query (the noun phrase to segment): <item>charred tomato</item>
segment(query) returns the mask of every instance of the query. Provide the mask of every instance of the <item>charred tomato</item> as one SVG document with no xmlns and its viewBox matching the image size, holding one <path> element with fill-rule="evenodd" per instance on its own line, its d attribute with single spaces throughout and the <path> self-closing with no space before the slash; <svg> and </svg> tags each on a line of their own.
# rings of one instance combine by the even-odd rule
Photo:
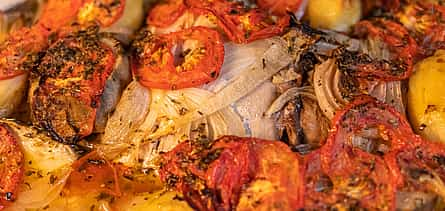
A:
<svg viewBox="0 0 445 211">
<path fill-rule="evenodd" d="M 32 75 L 32 85 L 30 93 L 30 98 L 32 118 L 34 123 L 47 130 L 55 140 L 64 143 L 75 143 L 82 138 L 91 134 L 94 128 L 96 113 L 100 105 L 100 98 L 104 90 L 106 81 L 114 69 L 116 57 L 113 51 L 101 41 L 98 32 L 98 27 L 94 26 L 86 28 L 82 27 L 78 29 L 64 33 L 63 37 L 59 38 L 47 51 L 36 71 Z"/>
<path fill-rule="evenodd" d="M 375 60 L 367 56 L 363 55 L 356 57 L 343 57 L 346 61 L 350 58 L 354 58 L 355 62 L 350 60 L 351 65 L 356 67 L 357 70 L 352 73 L 361 78 L 371 78 L 386 81 L 394 81 L 406 79 L 412 74 L 414 62 L 418 52 L 418 47 L 416 42 L 406 29 L 401 25 L 391 20 L 388 20 L 381 18 L 362 21 L 356 24 L 354 30 L 355 35 L 361 38 L 377 39 L 386 44 L 391 54 L 391 57 L 390 61 L 382 60 Z M 342 67 L 347 68 L 347 64 L 343 60 Z"/>
<path fill-rule="evenodd" d="M 417 144 L 418 140 L 412 137 L 413 133 L 407 121 L 393 108 L 383 104 L 370 97 L 359 97 L 343 110 L 337 113 L 333 121 L 333 128 L 325 144 L 321 149 L 321 164 L 323 171 L 328 175 L 332 182 L 334 191 L 347 196 L 358 201 L 358 206 L 369 209 L 395 209 L 395 195 L 397 186 L 401 184 L 402 178 L 397 170 L 398 168 L 392 153 Z"/>
<path fill-rule="evenodd" d="M 218 26 L 222 29 L 230 40 L 237 43 L 246 43 L 279 35 L 284 32 L 285 28 L 289 25 L 290 17 L 287 15 L 276 17 L 271 16 L 265 11 L 261 9 L 248 8 L 240 2 L 233 1 L 219 0 L 214 1 L 186 0 L 186 5 L 211 12 L 217 19 Z"/>
<path fill-rule="evenodd" d="M 24 155 L 20 146 L 14 134 L 7 125 L 0 124 L 0 209 L 5 208 L 8 204 L 13 202 L 17 197 L 18 189 L 23 179 L 24 173 Z"/>
<path fill-rule="evenodd" d="M 163 155 L 161 172 L 161 176 L 164 181 L 182 191 L 187 200 L 195 209 L 202 210 L 250 210 L 254 207 L 266 210 L 273 208 L 279 208 L 283 210 L 294 210 L 302 207 L 302 182 L 298 157 L 284 144 L 277 141 L 268 141 L 251 138 L 242 138 L 230 136 L 226 136 L 215 141 L 212 145 L 203 147 L 191 142 L 182 143 L 172 151 Z"/>
</svg>

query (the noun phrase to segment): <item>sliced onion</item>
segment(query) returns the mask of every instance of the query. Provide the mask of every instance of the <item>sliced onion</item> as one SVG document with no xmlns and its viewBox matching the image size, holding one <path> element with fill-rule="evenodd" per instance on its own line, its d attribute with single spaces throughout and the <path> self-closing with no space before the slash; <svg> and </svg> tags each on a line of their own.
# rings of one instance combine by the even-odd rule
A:
<svg viewBox="0 0 445 211">
<path fill-rule="evenodd" d="M 125 143 L 130 133 L 137 129 L 143 122 L 149 111 L 150 106 L 151 102 L 151 97 L 150 90 L 137 83 L 139 82 L 133 81 L 127 88 L 123 93 L 122 97 L 117 106 L 115 111 L 108 121 L 103 138 L 103 143 L 112 144 L 121 143 Z"/>
<path fill-rule="evenodd" d="M 0 80 L 0 94 L 1 92 L 0 101 L 0 117 L 9 117 L 20 105 L 24 97 L 26 90 L 28 74 L 21 74 L 23 75 L 16 76 L 10 79 Z"/>
<path fill-rule="evenodd" d="M 263 56 L 266 50 L 271 47 L 274 39 L 267 39 L 253 42 L 248 44 L 225 43 L 225 54 L 224 63 L 221 70 L 221 73 L 217 80 L 209 84 L 201 87 L 215 93 L 219 92 L 223 88 L 227 86 L 227 85 L 238 77 L 240 73 L 246 70 Z"/>
<path fill-rule="evenodd" d="M 244 125 L 248 132 L 247 136 L 271 140 L 275 140 L 279 137 L 277 135 L 278 133 L 275 126 L 275 121 L 273 118 L 263 115 L 270 106 L 277 96 L 277 90 L 276 86 L 272 82 L 268 81 L 258 87 L 253 91 L 238 101 L 234 103 L 232 107 L 234 107 L 237 113 L 242 118 Z"/>
<path fill-rule="evenodd" d="M 53 201 L 59 197 L 72 170 L 70 166 L 54 171 L 48 172 L 42 171 L 38 169 L 33 170 L 39 173 L 33 173 L 36 175 L 26 176 L 17 199 L 12 205 L 5 210 L 24 210 L 34 208 L 42 208 L 49 204 Z M 31 171 L 29 167 L 25 167 L 26 171 Z M 40 174 L 40 176 L 35 174 Z"/>
<path fill-rule="evenodd" d="M 305 86 L 307 87 L 297 87 L 291 88 L 289 89 L 277 98 L 271 105 L 267 111 L 266 110 L 265 116 L 271 117 L 273 114 L 278 112 L 283 109 L 283 108 L 287 103 L 293 99 L 294 99 L 299 96 L 303 96 L 308 97 L 311 99 L 316 100 L 315 94 L 313 88 L 311 87 Z"/>
<path fill-rule="evenodd" d="M 210 137 L 213 141 L 214 140 L 224 135 L 232 135 L 242 137 L 246 137 L 246 130 L 243 122 L 240 116 L 234 111 L 232 107 L 228 107 L 221 110 L 207 117 L 209 123 Z"/>
<path fill-rule="evenodd" d="M 325 60 L 322 64 L 316 66 L 313 81 L 315 91 L 319 105 L 326 117 L 332 119 L 336 111 L 342 108 L 342 106 L 349 101 L 343 97 L 339 87 L 341 82 L 342 74 L 340 70 L 338 70 L 336 63 L 335 58 Z M 368 81 L 366 93 L 382 101 L 394 106 L 397 110 L 403 114 L 405 113 L 405 107 L 403 95 L 402 82 L 398 81 L 388 82 L 372 81 Z M 346 37 L 339 35 L 340 36 L 334 35 L 337 41 L 344 43 L 351 43 L 350 47 L 367 54 L 372 58 L 381 59 L 388 59 L 390 56 L 386 47 L 383 43 L 376 40 L 365 40 L 357 43 L 357 41 L 351 42 L 354 39 L 349 39 Z M 317 47 L 323 46 L 321 48 L 326 48 L 326 46 L 321 45 Z M 329 47 L 332 50 L 334 45 Z"/>
<path fill-rule="evenodd" d="M 211 140 L 222 135 L 249 135 L 247 123 L 236 111 L 236 102 L 260 87 L 276 73 L 289 65 L 291 60 L 286 50 L 284 41 L 278 38 L 265 41 L 255 42 L 246 46 L 227 44 L 226 62 L 223 67 L 221 76 L 214 82 L 199 89 L 194 88 L 170 91 L 151 89 L 151 102 L 148 109 L 148 114 L 137 112 L 142 114 L 139 120 L 136 129 L 122 136 L 114 143 L 121 143 L 125 139 L 125 144 L 111 149 L 115 152 L 123 150 L 114 160 L 131 166 L 139 165 L 141 160 L 143 168 L 157 168 L 156 159 L 160 153 L 168 151 L 182 141 L 197 138 L 196 128 L 204 126 L 205 130 L 200 133 L 201 137 L 206 137 Z M 266 129 L 274 128 L 272 120 L 262 115 L 274 98 L 275 91 L 272 90 L 274 96 L 267 105 L 253 108 L 258 108 L 258 119 L 246 119 L 255 121 L 255 135 L 264 136 Z M 117 139 L 110 133 L 105 135 L 107 140 Z M 111 119 L 126 118 L 116 116 L 119 110 L 119 105 L 117 110 Z M 254 100 L 261 102 L 261 91 Z M 134 119 L 134 116 L 128 115 L 128 119 Z M 128 101 L 127 97 L 123 97 L 122 101 Z M 251 106 L 244 103 L 239 105 Z M 127 103 L 129 107 L 133 103 Z M 135 109 L 129 109 L 132 113 Z"/>
<path fill-rule="evenodd" d="M 319 105 L 326 117 L 332 119 L 336 111 L 340 109 L 347 101 L 346 101 L 341 97 L 341 93 L 338 92 L 339 75 L 336 67 L 335 60 L 329 58 L 328 60 L 319 65 L 316 66 L 314 74 L 314 86 L 315 94 L 317 98 Z"/>
<path fill-rule="evenodd" d="M 26 1 L 28 0 L 3 0 L 1 1 L 0 2 L 0 11 L 6 11 L 13 8 L 18 5 L 25 2 Z"/>
<path fill-rule="evenodd" d="M 101 40 L 105 44 L 112 49 L 113 53 L 116 55 L 116 59 L 112 74 L 108 78 L 105 84 L 104 90 L 102 95 L 100 99 L 100 106 L 97 110 L 95 125 L 95 132 L 103 133 L 105 129 L 108 118 L 115 109 L 118 103 L 122 93 L 125 88 L 130 83 L 131 79 L 131 75 L 129 65 L 129 61 L 128 56 L 122 54 L 123 49 L 120 43 L 114 39 L 106 38 Z"/>
<path fill-rule="evenodd" d="M 72 170 L 71 165 L 77 158 L 76 154 L 72 151 L 70 147 L 54 141 L 50 138 L 32 128 L 20 125 L 14 122 L 4 120 L 0 120 L 0 122 L 8 125 L 16 134 L 24 151 L 25 161 L 24 169 L 25 171 L 25 176 L 20 188 L 17 199 L 8 210 L 22 210 L 34 208 L 41 208 L 47 205 L 58 197 L 63 188 L 66 181 Z"/>
<path fill-rule="evenodd" d="M 235 78 L 228 83 L 225 87 L 221 89 L 215 94 L 206 99 L 200 106 L 199 109 L 193 111 L 175 122 L 179 125 L 201 118 L 204 116 L 211 114 L 224 108 L 244 97 L 273 76 L 273 75 L 289 65 L 292 59 L 286 51 L 286 43 L 282 39 L 277 39 L 272 45 L 264 54 L 263 56 L 259 58 L 247 69 L 243 71 Z"/>
</svg>

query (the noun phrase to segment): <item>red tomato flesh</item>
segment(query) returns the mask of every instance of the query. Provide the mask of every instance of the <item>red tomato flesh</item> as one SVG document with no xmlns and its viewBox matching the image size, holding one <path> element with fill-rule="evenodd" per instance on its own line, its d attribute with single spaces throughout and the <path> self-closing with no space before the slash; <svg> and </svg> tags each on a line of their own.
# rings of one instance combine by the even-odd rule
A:
<svg viewBox="0 0 445 211">
<path fill-rule="evenodd" d="M 178 89 L 198 86 L 215 80 L 218 76 L 224 60 L 224 45 L 222 39 L 217 31 L 204 27 L 193 27 L 185 30 L 164 35 L 154 36 L 148 35 L 142 40 L 135 42 L 136 55 L 134 55 L 132 67 L 134 73 L 142 85 L 152 88 L 165 89 Z M 186 44 L 187 41 L 193 44 L 192 48 L 182 49 Z M 179 57 L 173 52 L 174 48 L 180 50 Z"/>
<path fill-rule="evenodd" d="M 24 155 L 20 146 L 14 134 L 7 125 L 0 124 L 0 210 L 6 207 L 16 199 L 17 197 L 19 186 L 23 180 L 24 172 Z"/>
</svg>

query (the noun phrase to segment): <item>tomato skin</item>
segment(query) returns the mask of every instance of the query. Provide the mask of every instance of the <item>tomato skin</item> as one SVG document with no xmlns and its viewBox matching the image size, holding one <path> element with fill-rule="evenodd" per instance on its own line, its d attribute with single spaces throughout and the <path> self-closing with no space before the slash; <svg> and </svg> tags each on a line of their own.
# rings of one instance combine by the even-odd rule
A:
<svg viewBox="0 0 445 211">
<path fill-rule="evenodd" d="M 413 71 L 414 62 L 418 54 L 419 49 L 415 40 L 410 35 L 406 28 L 395 22 L 390 20 L 386 20 L 382 18 L 377 18 L 379 19 L 365 20 L 357 23 L 354 28 L 354 34 L 360 38 L 367 37 L 380 40 L 387 44 L 388 48 L 391 53 L 391 61 L 392 65 L 390 67 L 388 64 L 376 61 L 369 64 L 365 62 L 364 64 L 358 64 L 359 71 L 357 71 L 356 75 L 361 78 L 374 78 L 385 81 L 394 81 L 403 80 L 409 78 Z"/>
<path fill-rule="evenodd" d="M 59 29 L 64 26 L 68 25 L 70 23 L 75 19 L 78 12 L 84 4 L 86 0 L 49 0 L 46 4 L 43 10 L 39 20 L 38 19 L 37 25 L 48 31 L 53 31 Z"/>
<path fill-rule="evenodd" d="M 443 192 L 443 181 L 445 181 L 445 146 L 443 143 L 421 140 L 419 136 L 419 141 L 417 145 L 411 146 L 397 152 L 393 153 L 395 157 L 395 161 L 399 168 L 395 170 L 403 177 L 399 186 L 399 190 L 410 192 L 411 191 L 416 191 L 420 192 L 433 193 L 443 198 L 445 196 Z"/>
<path fill-rule="evenodd" d="M 422 48 L 420 53 L 421 58 L 425 58 L 433 55 L 437 49 L 445 49 L 445 43 L 444 45 L 445 37 L 445 25 L 443 21 L 445 18 L 445 6 L 440 4 L 436 1 L 435 3 L 426 1 L 412 1 L 403 6 L 395 15 L 395 18 L 409 30 L 418 43 Z"/>
<path fill-rule="evenodd" d="M 219 0 L 211 1 L 207 0 L 203 1 L 199 0 L 185 0 L 186 5 L 196 8 L 209 11 L 210 12 L 217 17 L 218 26 L 222 29 L 230 40 L 236 43 L 248 43 L 256 40 L 263 39 L 279 35 L 284 32 L 285 28 L 289 25 L 290 17 L 287 15 L 279 16 L 276 21 L 263 10 L 259 9 L 250 9 L 245 7 L 242 3 L 232 2 L 224 0 Z"/>
<path fill-rule="evenodd" d="M 276 141 L 268 141 L 252 138 L 243 138 L 231 136 L 226 136 L 219 139 L 211 146 L 200 146 L 196 143 L 186 142 L 179 145 L 173 150 L 162 156 L 161 179 L 181 191 L 188 202 L 197 210 L 250 210 L 254 204 L 258 210 L 267 210 L 274 206 L 278 206 L 285 210 L 294 210 L 302 207 L 302 175 L 300 169 L 298 157 L 283 143 Z M 265 182 L 275 188 L 269 189 L 265 188 L 263 192 L 256 192 L 255 187 L 250 190 L 250 186 L 258 182 Z M 259 203 L 255 203 L 254 197 L 260 197 Z"/>
<path fill-rule="evenodd" d="M 361 207 L 372 209 L 387 209 L 391 210 L 395 209 L 395 195 L 397 188 L 401 183 L 402 179 L 393 153 L 418 144 L 419 140 L 415 138 L 409 124 L 395 109 L 385 105 L 370 97 L 359 97 L 343 110 L 337 113 L 333 121 L 333 128 L 325 144 L 321 149 L 321 163 L 323 170 L 331 179 L 334 185 L 334 189 L 342 193 L 347 193 L 351 178 L 356 178 L 359 182 L 356 187 L 353 184 L 352 188 L 364 188 L 360 192 L 364 195 L 350 196 L 353 198 L 357 197 Z M 378 137 L 372 136 L 372 138 L 363 137 L 371 141 L 371 146 L 375 146 L 369 151 L 364 149 L 361 145 L 354 145 L 354 139 L 364 131 L 369 131 L 374 130 L 378 133 Z M 381 147 L 384 151 L 377 151 Z"/>
<path fill-rule="evenodd" d="M 23 180 L 24 174 L 24 155 L 20 146 L 14 134 L 8 126 L 4 124 L 0 124 L 0 210 L 6 207 L 16 199 L 18 191 L 20 185 Z"/>
<path fill-rule="evenodd" d="M 114 196 L 121 196 L 121 191 L 119 185 L 118 173 L 115 167 L 108 161 L 104 158 L 99 155 L 96 151 L 93 151 L 76 161 L 72 165 L 73 171 L 67 181 L 66 187 L 70 192 L 72 194 L 79 195 L 89 193 L 103 193 L 108 194 Z"/>
<path fill-rule="evenodd" d="M 9 79 L 19 75 L 25 74 L 36 66 L 36 62 L 39 58 L 38 53 L 47 47 L 47 37 L 44 33 L 43 34 L 37 26 L 32 28 L 22 28 L 12 33 L 5 42 L 0 45 L 0 80 Z"/>
<path fill-rule="evenodd" d="M 255 209 L 262 210 L 273 210 L 278 207 L 282 210 L 295 210 L 303 207 L 303 203 L 304 185 L 303 180 L 304 170 L 297 155 L 290 150 L 288 146 L 281 142 L 275 141 L 268 141 L 253 139 L 253 150 L 256 157 L 256 166 L 253 181 L 269 181 L 276 188 L 272 188 L 272 190 L 266 188 L 262 191 L 254 191 L 247 189 L 243 192 L 244 196 L 250 203 L 244 203 L 241 201 L 236 210 L 246 210 L 246 211 Z M 261 201 L 261 203 L 256 203 L 256 201 Z M 252 201 L 248 199 L 252 197 Z M 269 193 L 263 193 L 269 191 Z"/>
<path fill-rule="evenodd" d="M 292 12 L 292 13 L 296 12 L 299 8 L 301 4 L 301 0 L 257 0 L 257 3 L 259 7 L 265 9 L 263 10 L 268 10 L 277 15 L 287 15 L 287 12 Z"/>
<path fill-rule="evenodd" d="M 304 175 L 304 207 L 310 210 L 330 210 L 334 205 L 343 203 L 346 204 L 352 203 L 342 194 L 336 193 L 333 187 L 332 181 L 329 177 L 323 170 L 321 164 L 321 155 L 320 150 L 315 150 L 309 154 L 304 157 L 304 163 L 303 167 Z"/>
<path fill-rule="evenodd" d="M 116 22 L 123 14 L 126 2 L 126 0 L 118 0 L 118 4 L 116 6 L 115 1 L 105 0 L 49 0 L 46 4 L 40 17 L 37 23 L 37 25 L 49 32 L 53 32 L 76 21 L 80 21 L 81 24 L 86 24 L 91 21 L 97 22 L 103 27 L 109 26 Z M 80 17 L 79 14 L 82 13 L 87 12 L 91 13 L 91 10 L 94 10 L 94 14 L 89 14 L 88 17 Z M 99 4 L 103 5 L 101 7 L 97 6 Z"/>
<path fill-rule="evenodd" d="M 167 0 L 169 1 L 164 1 L 155 5 L 150 11 L 146 21 L 148 25 L 151 25 L 157 27 L 167 27 L 172 24 L 185 12 L 187 8 L 184 3 L 184 0 Z"/>
<path fill-rule="evenodd" d="M 215 80 L 219 74 L 224 60 L 224 47 L 222 39 L 217 31 L 204 27 L 193 27 L 185 30 L 164 35 L 154 36 L 146 34 L 142 40 L 132 43 L 137 52 L 133 56 L 132 69 L 141 84 L 147 87 L 162 89 L 178 89 L 198 86 Z M 184 56 L 184 61 L 178 65 L 175 64 L 175 55 L 170 51 L 176 44 L 180 45 L 186 40 L 198 41 L 202 47 L 193 49 Z"/>
<path fill-rule="evenodd" d="M 51 136 L 59 142 L 72 144 L 89 135 L 93 132 L 95 123 L 97 110 L 100 106 L 102 95 L 108 78 L 114 70 L 114 66 L 117 58 L 112 49 L 103 43 L 100 39 L 97 26 L 85 28 L 67 28 L 66 31 L 59 33 L 61 37 L 49 48 L 46 54 L 41 60 L 39 67 L 33 73 L 36 78 L 40 78 L 40 83 L 33 92 L 30 97 L 32 103 L 31 108 L 33 121 L 37 123 L 43 128 L 51 132 Z M 66 113 L 77 114 L 75 115 L 69 115 Z M 69 80 L 75 78 L 80 80 Z"/>
<path fill-rule="evenodd" d="M 161 179 L 168 182 L 172 176 L 185 178 L 189 177 L 186 172 L 191 172 L 200 182 L 193 184 L 185 181 L 181 181 L 175 184 L 178 189 L 183 192 L 186 199 L 193 207 L 199 210 L 217 210 L 221 209 L 226 210 L 236 206 L 242 186 L 251 180 L 253 176 L 254 164 L 253 152 L 248 143 L 244 142 L 232 142 L 230 138 L 222 138 L 222 141 L 201 155 L 193 155 L 195 146 L 190 142 L 186 142 L 179 145 L 172 151 L 163 156 L 163 167 L 161 171 Z M 200 161 L 202 155 L 203 158 L 207 157 L 209 162 L 204 162 L 206 168 L 202 168 L 203 162 L 192 163 L 184 169 L 182 162 L 189 160 L 195 160 Z M 206 189 L 209 194 L 208 198 L 211 202 L 206 204 L 205 196 L 200 195 L 201 190 L 196 186 L 205 185 L 200 183 L 205 183 Z M 217 202 L 214 197 L 220 196 L 221 202 Z M 223 142 L 226 140 L 230 142 Z"/>
</svg>

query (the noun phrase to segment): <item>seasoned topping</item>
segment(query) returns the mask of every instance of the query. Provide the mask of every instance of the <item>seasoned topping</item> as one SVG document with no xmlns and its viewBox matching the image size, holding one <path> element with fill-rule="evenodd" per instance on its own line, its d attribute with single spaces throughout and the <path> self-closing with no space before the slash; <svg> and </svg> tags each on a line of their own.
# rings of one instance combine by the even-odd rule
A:
<svg viewBox="0 0 445 211">
<path fill-rule="evenodd" d="M 17 195 L 19 186 L 22 181 L 24 174 L 24 156 L 16 137 L 6 124 L 0 124 L 0 209 L 4 208 L 10 203 L 17 199 Z"/>
<path fill-rule="evenodd" d="M 302 184 L 300 179 L 301 175 L 297 156 L 284 144 L 276 141 L 267 141 L 250 138 L 242 138 L 227 136 L 217 140 L 209 147 L 189 142 L 185 142 L 163 156 L 161 175 L 162 179 L 182 192 L 186 200 L 195 208 L 199 210 L 249 210 L 256 208 L 262 210 L 270 210 L 278 207 L 284 210 L 294 210 L 302 207 Z"/>
<path fill-rule="evenodd" d="M 68 33 L 65 37 L 57 41 L 47 52 L 36 72 L 34 73 L 34 77 L 39 77 L 39 87 L 32 93 L 33 101 L 32 109 L 34 119 L 44 128 L 48 130 L 55 139 L 61 142 L 70 143 L 76 142 L 81 138 L 91 134 L 94 124 L 96 114 L 96 110 L 100 105 L 100 97 L 103 91 L 107 79 L 113 70 L 115 59 L 112 51 L 102 43 L 97 35 L 97 27 L 91 27 L 85 30 L 80 30 L 72 33 Z"/>
<path fill-rule="evenodd" d="M 342 67 L 345 69 L 347 66 L 358 69 L 355 74 L 357 76 L 363 78 L 373 78 L 386 81 L 402 80 L 407 78 L 412 74 L 414 61 L 418 53 L 418 47 L 416 42 L 409 34 L 407 30 L 401 25 L 393 21 L 387 20 L 381 18 L 379 19 L 367 20 L 359 22 L 355 27 L 355 34 L 360 37 L 367 37 L 371 39 L 378 39 L 385 43 L 391 53 L 391 61 L 386 61 L 382 60 L 378 61 L 371 59 L 359 54 L 354 57 L 354 55 L 345 55 L 345 60 Z M 352 60 L 357 59 L 355 62 Z"/>
</svg>

